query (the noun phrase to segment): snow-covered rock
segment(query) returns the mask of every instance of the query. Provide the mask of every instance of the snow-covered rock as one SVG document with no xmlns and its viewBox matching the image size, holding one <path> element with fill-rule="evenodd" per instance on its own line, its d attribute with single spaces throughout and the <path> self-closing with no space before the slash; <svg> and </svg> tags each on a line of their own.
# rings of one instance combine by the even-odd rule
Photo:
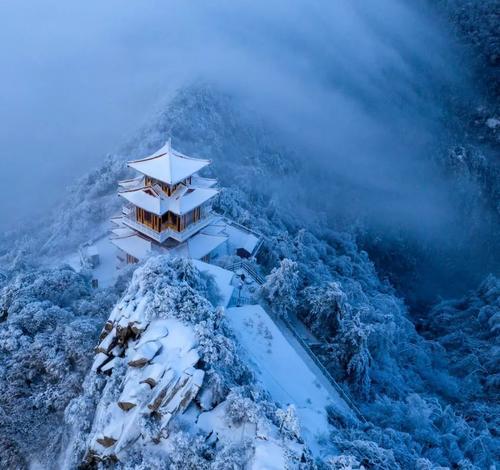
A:
<svg viewBox="0 0 500 470">
<path fill-rule="evenodd" d="M 137 459 L 143 463 L 153 454 L 171 463 L 177 459 L 178 446 L 187 439 L 198 468 L 216 468 L 229 458 L 238 467 L 259 468 L 295 468 L 308 453 L 298 434 L 286 433 L 277 416 L 275 404 L 264 402 L 249 380 L 251 376 L 238 358 L 220 309 L 214 307 L 199 293 L 204 291 L 206 280 L 189 261 L 159 257 L 150 260 L 136 272 L 126 293 L 113 309 L 101 333 L 93 367 L 85 382 L 83 395 L 73 402 L 67 413 L 67 422 L 73 424 L 69 450 L 62 458 L 62 468 L 73 468 L 82 462 L 122 462 L 129 466 Z M 83 403 L 90 404 L 87 412 L 90 417 L 85 428 L 80 427 Z M 266 467 L 266 461 L 274 462 L 271 467 Z"/>
</svg>

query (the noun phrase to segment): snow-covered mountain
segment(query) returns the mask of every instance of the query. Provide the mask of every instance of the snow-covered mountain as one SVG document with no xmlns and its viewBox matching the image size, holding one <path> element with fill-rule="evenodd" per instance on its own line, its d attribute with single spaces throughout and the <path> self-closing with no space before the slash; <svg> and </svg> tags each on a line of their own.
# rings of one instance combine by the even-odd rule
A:
<svg viewBox="0 0 500 470">
<path fill-rule="evenodd" d="M 19 238 L 17 233 L 3 234 L 1 254 L 0 353 L 0 456 L 7 469 L 39 464 L 44 468 L 76 467 L 82 463 L 120 468 L 249 468 L 346 468 L 427 469 L 443 467 L 487 468 L 499 459 L 497 385 L 496 322 L 498 307 L 498 281 L 492 277 L 465 300 L 426 307 L 424 319 L 414 320 L 400 292 L 379 274 L 369 255 L 357 242 L 358 233 L 342 220 L 331 220 L 311 198 L 310 186 L 303 183 L 308 167 L 265 123 L 223 94 L 201 85 L 183 89 L 144 132 L 70 189 L 67 196 L 44 226 L 38 226 L 33 237 Z M 219 212 L 262 233 L 266 240 L 256 263 L 267 276 L 260 295 L 270 314 L 304 325 L 316 357 L 353 402 L 328 400 L 327 385 L 318 382 L 315 391 L 300 357 L 294 362 L 301 375 L 276 378 L 276 362 L 289 343 L 261 312 L 219 310 L 211 281 L 188 262 L 154 258 L 136 270 L 124 270 L 114 286 L 95 290 L 90 287 L 91 273 L 59 265 L 84 242 L 105 234 L 107 219 L 119 208 L 115 182 L 127 176 L 124 160 L 146 155 L 161 145 L 167 135 L 173 135 L 182 151 L 214 159 L 214 170 L 225 188 L 216 205 Z M 356 417 L 355 406 L 365 420 Z"/>
</svg>

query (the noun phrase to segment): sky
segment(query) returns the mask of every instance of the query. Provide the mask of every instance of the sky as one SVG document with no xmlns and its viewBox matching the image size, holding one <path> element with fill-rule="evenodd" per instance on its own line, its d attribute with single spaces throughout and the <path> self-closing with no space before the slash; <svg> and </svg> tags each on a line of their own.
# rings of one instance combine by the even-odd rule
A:
<svg viewBox="0 0 500 470">
<path fill-rule="evenodd" d="M 446 195 L 439 188 L 423 157 L 436 139 L 443 111 L 435 102 L 442 86 L 462 87 L 449 39 L 431 15 L 402 0 L 321 0 L 229 1 L 118 0 L 75 2 L 24 0 L 5 0 L 0 3 L 0 47 L 2 104 L 0 108 L 0 134 L 2 170 L 0 174 L 0 218 L 4 225 L 45 210 L 64 195 L 65 187 L 127 141 L 154 112 L 162 101 L 181 85 L 197 78 L 213 82 L 256 110 L 306 157 L 312 171 L 355 189 L 356 195 L 336 193 L 367 217 L 421 227 L 423 219 L 432 225 L 446 214 Z"/>
<path fill-rule="evenodd" d="M 8 224 L 37 212 L 49 209 L 52 203 L 63 197 L 66 188 L 80 175 L 97 165 L 104 157 L 126 141 L 151 113 L 157 102 L 169 92 L 164 85 L 166 77 L 166 64 L 163 57 L 154 57 L 160 50 L 144 32 L 147 28 L 147 18 L 136 18 L 138 2 L 97 1 L 73 2 L 7 0 L 0 3 L 0 62 L 2 66 L 0 85 L 2 100 L 0 115 L 1 170 L 0 175 L 0 219 Z M 151 41 L 155 47 L 149 48 Z"/>
</svg>

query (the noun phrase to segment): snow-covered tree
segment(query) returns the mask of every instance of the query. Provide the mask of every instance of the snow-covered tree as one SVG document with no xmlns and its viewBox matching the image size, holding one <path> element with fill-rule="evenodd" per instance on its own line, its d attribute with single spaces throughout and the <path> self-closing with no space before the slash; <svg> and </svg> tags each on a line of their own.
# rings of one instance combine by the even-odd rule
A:
<svg viewBox="0 0 500 470">
<path fill-rule="evenodd" d="M 300 315 L 304 322 L 318 337 L 328 339 L 332 338 L 338 331 L 341 321 L 346 315 L 349 305 L 347 301 L 347 297 L 341 288 L 340 284 L 336 282 L 330 282 L 323 286 L 310 286 L 303 290 L 302 295 L 302 299 L 300 311 Z"/>
<path fill-rule="evenodd" d="M 253 386 L 250 375 L 238 355 L 221 309 L 215 308 L 205 297 L 207 279 L 200 275 L 191 262 L 161 256 L 149 260 L 137 269 L 121 301 L 116 305 L 111 314 L 113 329 L 122 324 L 123 331 L 128 331 L 127 322 L 142 322 L 141 332 L 128 335 L 124 333 L 120 345 L 121 356 L 113 356 L 114 365 L 109 375 L 100 372 L 94 367 L 89 373 L 83 385 L 83 394 L 72 401 L 66 410 L 66 422 L 71 429 L 64 461 L 71 468 L 83 462 L 90 466 L 102 459 L 111 466 L 112 460 L 96 439 L 102 436 L 110 422 L 125 420 L 126 424 L 116 422 L 129 432 L 115 440 L 116 445 L 124 445 L 126 450 L 119 457 L 119 467 L 132 468 L 158 462 L 157 448 L 168 464 L 166 468 L 179 469 L 243 468 L 253 457 L 252 433 L 246 436 L 248 442 L 218 441 L 216 432 L 197 427 L 196 420 L 202 412 L 207 413 L 223 410 L 223 419 L 213 421 L 218 426 L 227 426 L 223 434 L 241 426 L 256 434 L 256 423 L 265 422 L 274 429 L 272 436 L 279 433 L 265 410 L 259 405 L 262 395 Z M 130 365 L 128 353 L 151 331 L 165 320 L 176 320 L 171 325 L 181 331 L 188 342 L 182 356 L 177 337 L 171 336 L 172 346 L 168 346 L 168 332 L 162 351 L 172 347 L 175 354 L 168 354 L 161 365 L 171 371 L 160 377 L 152 392 L 149 385 L 139 385 L 136 368 Z M 191 372 L 202 379 L 186 391 L 173 387 L 168 390 L 184 394 L 182 399 L 162 397 L 155 412 L 149 411 L 156 390 L 167 390 L 171 385 L 172 377 L 190 381 Z M 133 390 L 133 402 L 141 416 L 130 427 L 127 419 L 136 419 L 134 413 L 116 416 L 117 403 L 132 383 L 136 383 L 139 391 Z M 177 371 L 177 361 L 192 360 L 191 367 Z M 291 461 L 300 458 L 292 446 L 286 457 Z M 174 402 L 180 405 L 175 411 L 165 411 Z M 296 435 L 289 433 L 289 441 L 296 444 Z M 287 422 L 286 430 L 291 427 L 291 418 Z M 180 403 L 189 399 L 182 410 Z M 104 435 L 111 441 L 115 438 Z"/>
<path fill-rule="evenodd" d="M 256 423 L 258 419 L 259 413 L 258 409 L 254 401 L 243 395 L 239 390 L 233 389 L 228 395 L 226 399 L 227 407 L 227 419 L 234 424 L 240 424 L 244 422 Z"/>
<path fill-rule="evenodd" d="M 280 262 L 279 267 L 273 269 L 273 271 L 267 276 L 265 284 L 262 287 L 262 294 L 265 300 L 269 302 L 274 310 L 281 315 L 286 315 L 286 313 L 295 309 L 298 304 L 297 296 L 297 292 L 300 280 L 299 276 L 297 263 L 286 258 Z"/>
<path fill-rule="evenodd" d="M 210 469 L 209 456 L 210 458 L 210 451 L 203 436 L 193 436 L 184 432 L 178 432 L 170 437 L 170 451 L 168 454 L 169 469 L 176 470 L 201 470 Z"/>
<path fill-rule="evenodd" d="M 216 454 L 215 458 L 211 464 L 211 470 L 238 470 L 245 467 L 245 465 L 253 458 L 253 444 L 251 440 L 243 440 L 242 442 L 236 443 L 222 443 L 222 447 Z"/>
<path fill-rule="evenodd" d="M 37 284 L 37 273 L 24 286 L 11 282 L 21 270 L 27 272 L 40 253 L 58 257 L 92 237 L 119 205 L 116 195 L 116 181 L 126 176 L 124 157 L 139 157 L 155 149 L 164 136 L 173 133 L 187 151 L 194 149 L 211 159 L 225 189 L 216 203 L 218 211 L 264 234 L 266 238 L 258 260 L 267 272 L 286 258 L 295 265 L 291 279 L 301 279 L 296 285 L 276 281 L 279 304 L 291 310 L 297 308 L 297 298 L 305 299 L 301 287 L 306 285 L 318 310 L 310 323 L 323 345 L 317 351 L 334 376 L 352 391 L 370 388 L 369 398 L 352 394 L 370 424 L 364 427 L 336 420 L 336 435 L 345 441 L 339 449 L 362 465 L 373 468 L 396 462 L 395 468 L 488 468 L 500 459 L 500 450 L 495 430 L 500 428 L 498 406 L 494 398 L 498 387 L 497 320 L 498 306 L 492 284 L 462 299 L 411 312 L 401 298 L 403 285 L 421 289 L 421 283 L 405 273 L 417 268 L 428 268 L 431 255 L 439 265 L 445 264 L 438 251 L 420 257 L 419 246 L 402 237 L 395 242 L 385 233 L 366 229 L 362 241 L 357 230 L 333 213 L 328 217 L 306 207 L 311 195 L 308 185 L 296 184 L 297 173 L 303 183 L 308 168 L 272 135 L 238 108 L 232 99 L 213 90 L 192 87 L 181 92 L 147 130 L 124 150 L 127 155 L 115 156 L 75 186 L 54 218 L 31 232 L 37 234 L 30 239 L 13 234 L 0 233 L 0 265 L 7 278 L 1 282 L 12 287 L 0 296 L 0 330 L 9 331 L 2 336 L 0 351 L 0 383 L 11 406 L 0 418 L 7 425 L 0 430 L 0 460 L 9 454 L 12 462 L 21 462 L 28 451 L 47 444 L 46 437 L 57 439 L 58 422 L 41 425 L 48 414 L 31 406 L 47 403 L 57 407 L 58 384 L 71 385 L 73 391 L 81 381 L 82 362 L 95 342 L 83 340 L 89 320 L 107 315 L 106 302 L 84 293 L 77 305 L 68 305 L 72 297 L 79 297 L 79 282 L 48 282 L 42 275 L 36 301 L 26 300 L 25 293 Z M 190 289 L 207 292 L 211 290 L 192 268 L 179 262 L 179 271 L 159 263 L 133 285 L 135 289 L 153 290 L 155 294 L 151 315 L 169 315 L 196 324 L 201 354 L 207 363 L 206 385 L 211 393 L 210 407 L 223 402 L 230 389 L 252 381 L 231 345 L 224 323 L 213 329 L 220 317 L 212 308 L 210 295 L 201 301 Z M 465 181 L 481 188 L 468 194 L 497 204 L 498 174 L 486 161 L 468 150 L 449 154 L 459 185 Z M 321 294 L 330 283 L 339 284 L 349 310 L 336 315 L 335 295 L 323 292 L 333 307 L 323 309 Z M 97 395 L 88 395 L 69 414 L 74 422 L 89 423 Z M 130 468 L 160 468 L 161 460 L 140 453 Z M 465 11 L 467 28 L 474 33 L 485 24 Z M 279 186 L 295 189 L 293 201 L 269 192 Z M 376 267 L 373 263 L 373 239 L 383 239 Z M 445 0 L 474 9 L 482 9 L 484 2 Z M 15 321 L 16 311 L 23 312 L 31 321 Z M 65 369 L 66 357 L 76 362 L 75 370 Z M 397 289 L 397 293 L 384 278 L 392 273 Z M 26 386 L 24 375 L 42 378 Z M 34 435 L 43 437 L 38 444 L 31 441 Z M 130 279 L 124 279 L 119 290 L 124 290 Z M 81 345 L 65 346 L 68 339 Z M 46 454 L 56 455 L 48 444 Z M 43 329 L 40 339 L 34 328 Z M 300 225 L 308 219 L 307 231 Z M 13 371 L 13 381 L 4 378 Z M 469 220 L 471 229 L 478 217 Z M 95 382 L 89 388 L 100 388 Z M 245 156 L 235 160 L 234 154 Z"/>
<path fill-rule="evenodd" d="M 366 468 L 362 465 L 360 463 L 354 456 L 350 455 L 339 455 L 337 456 L 333 456 L 326 459 L 325 465 L 328 470 L 366 470 Z"/>
<path fill-rule="evenodd" d="M 276 410 L 276 416 L 278 420 L 279 424 L 279 429 L 282 434 L 289 437 L 296 438 L 300 438 L 300 426 L 295 407 L 292 403 L 285 409 L 280 408 Z"/>
<path fill-rule="evenodd" d="M 3 424 L 0 428 L 0 442 L 10 442 L 11 451 L 0 454 L 0 462 L 15 455 L 23 456 L 28 460 L 36 457 L 40 462 L 46 462 L 55 455 L 61 434 L 64 408 L 80 392 L 84 376 L 92 359 L 92 352 L 105 314 L 109 311 L 114 295 L 91 291 L 89 280 L 74 272 L 70 267 L 42 271 L 29 271 L 16 277 L 0 291 L 0 308 L 4 313 L 4 319 L 0 326 L 0 407 L 3 411 Z M 16 468 L 3 464 L 2 468 Z"/>
<path fill-rule="evenodd" d="M 360 314 L 356 313 L 355 315 L 348 318 L 344 318 L 340 323 L 340 332 L 336 339 L 336 343 L 330 347 L 336 350 L 335 354 L 343 365 L 348 378 L 354 385 L 356 389 L 362 396 L 366 397 L 370 391 L 371 380 L 370 375 L 370 370 L 372 363 L 372 358 L 368 346 L 368 341 L 372 328 L 368 325 L 362 323 L 360 319 Z"/>
</svg>

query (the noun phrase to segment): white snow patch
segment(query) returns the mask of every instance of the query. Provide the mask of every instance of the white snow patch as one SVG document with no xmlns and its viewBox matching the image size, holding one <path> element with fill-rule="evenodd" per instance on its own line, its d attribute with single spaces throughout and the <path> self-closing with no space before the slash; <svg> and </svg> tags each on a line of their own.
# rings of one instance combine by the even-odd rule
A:
<svg viewBox="0 0 500 470">
<path fill-rule="evenodd" d="M 225 227 L 225 231 L 229 237 L 229 242 L 231 249 L 235 250 L 239 248 L 243 248 L 249 253 L 253 253 L 254 250 L 259 242 L 259 238 L 253 233 L 249 230 L 242 227 L 241 228 L 236 225 L 229 222 Z"/>
<path fill-rule="evenodd" d="M 93 243 L 89 245 L 86 249 L 99 256 L 99 264 L 94 268 L 92 270 L 93 277 L 98 280 L 99 287 L 109 287 L 115 283 L 118 273 L 118 268 L 117 249 L 112 243 L 107 234 L 100 238 Z M 75 270 L 75 271 L 80 272 L 82 268 L 80 258 L 80 254 L 77 252 L 69 255 L 62 260 Z"/>
<path fill-rule="evenodd" d="M 254 461 L 252 466 L 252 470 L 281 470 L 286 468 L 286 464 L 282 448 L 274 442 L 272 441 L 257 439 L 255 445 L 255 450 Z"/>
<path fill-rule="evenodd" d="M 128 447 L 141 437 L 140 425 L 141 416 L 155 411 L 162 416 L 162 424 L 166 426 L 172 417 L 185 411 L 203 383 L 204 371 L 194 368 L 199 359 L 196 336 L 192 327 L 172 318 L 150 321 L 137 339 L 130 337 L 126 346 L 123 359 L 113 356 L 113 349 L 108 350 L 118 338 L 116 333 L 127 334 L 134 327 L 141 327 L 144 316 L 144 309 L 148 299 L 146 295 L 138 300 L 125 298 L 115 307 L 109 321 L 113 327 L 101 341 L 97 349 L 101 351 L 97 354 L 92 370 L 96 372 L 102 370 L 112 373 L 119 360 L 127 364 L 125 374 L 122 379 L 122 388 L 116 402 L 106 403 L 99 403 L 95 415 L 90 447 L 102 455 L 111 454 L 124 457 Z"/>
<path fill-rule="evenodd" d="M 248 305 L 241 307 L 227 309 L 227 318 L 236 336 L 247 355 L 247 359 L 263 386 L 280 405 L 295 404 L 299 418 L 303 437 L 314 455 L 319 455 L 321 451 L 321 440 L 326 438 L 331 429 L 328 423 L 325 407 L 329 405 L 335 405 L 339 408 L 345 407 L 345 403 L 334 403 L 330 394 L 307 365 L 305 361 L 290 344 L 269 316 L 260 305 Z"/>
</svg>

